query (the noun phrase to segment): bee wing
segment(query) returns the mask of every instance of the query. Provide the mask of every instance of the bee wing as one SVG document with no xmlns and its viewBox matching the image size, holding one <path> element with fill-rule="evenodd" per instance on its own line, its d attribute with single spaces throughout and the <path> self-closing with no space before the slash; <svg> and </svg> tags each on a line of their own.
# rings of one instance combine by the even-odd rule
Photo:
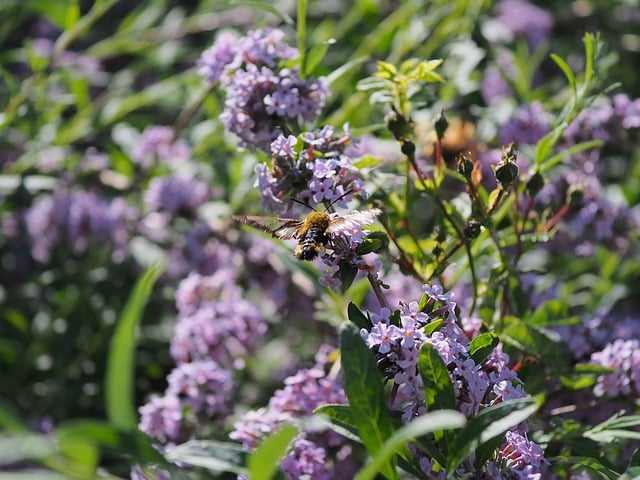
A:
<svg viewBox="0 0 640 480">
<path fill-rule="evenodd" d="M 374 208 L 361 211 L 355 211 L 343 216 L 338 216 L 332 219 L 329 226 L 325 232 L 329 235 L 334 235 L 358 228 L 364 225 L 368 225 L 374 222 L 376 217 L 382 213 L 381 209 Z"/>
<path fill-rule="evenodd" d="M 297 233 L 303 223 L 301 220 L 285 218 L 260 216 L 234 216 L 231 218 L 235 221 L 247 224 L 253 227 L 268 233 L 275 237 L 282 239 L 286 239 L 297 238 Z"/>
</svg>

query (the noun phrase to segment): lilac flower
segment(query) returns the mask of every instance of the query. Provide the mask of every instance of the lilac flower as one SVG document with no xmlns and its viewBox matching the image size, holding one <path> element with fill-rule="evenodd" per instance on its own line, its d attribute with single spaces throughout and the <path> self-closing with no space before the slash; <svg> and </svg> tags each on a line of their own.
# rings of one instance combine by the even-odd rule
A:
<svg viewBox="0 0 640 480">
<path fill-rule="evenodd" d="M 199 61 L 199 73 L 213 83 L 219 79 L 226 95 L 225 108 L 220 118 L 228 130 L 239 137 L 241 146 L 251 149 L 258 147 L 264 149 L 284 131 L 288 131 L 286 124 L 288 120 L 297 119 L 312 121 L 319 115 L 328 94 L 325 79 L 301 78 L 297 68 L 280 68 L 280 63 L 298 57 L 297 50 L 283 43 L 284 33 L 276 29 L 255 30 L 233 43 L 229 36 L 220 36 L 214 45 L 203 53 Z"/>
<path fill-rule="evenodd" d="M 469 339 L 458 325 L 452 292 L 444 292 L 440 285 L 424 285 L 423 290 L 429 299 L 421 311 L 418 307 L 418 302 L 400 303 L 400 326 L 388 325 L 389 313 L 388 309 L 376 316 L 372 315 L 373 325 L 370 331 L 364 329 L 360 332 L 369 347 L 374 350 L 377 363 L 383 368 L 386 378 L 393 381 L 392 391 L 395 395 L 390 402 L 390 409 L 401 409 L 401 420 L 407 422 L 427 412 L 422 379 L 418 370 L 418 358 L 421 345 L 428 342 L 433 346 L 449 369 L 458 409 L 468 417 L 473 417 L 484 408 L 508 399 L 521 398 L 526 395 L 521 382 L 516 373 L 507 366 L 509 357 L 501 351 L 500 346 L 493 351 L 482 364 L 476 364 L 469 354 Z M 516 470 L 527 470 L 534 474 L 539 473 L 542 459 L 540 446 L 528 441 L 517 445 L 524 451 L 525 446 L 528 450 L 513 461 L 508 473 L 517 474 Z M 432 461 L 421 452 L 415 449 L 416 456 L 429 478 L 439 478 L 435 472 Z M 424 326 L 437 319 L 445 320 L 439 329 L 429 335 L 424 334 Z M 469 472 L 473 472 L 473 461 L 468 461 Z M 523 424 L 517 428 L 523 429 L 527 427 Z"/>
<path fill-rule="evenodd" d="M 207 183 L 195 179 L 174 175 L 169 176 L 152 178 L 144 197 L 145 202 L 149 211 L 153 211 L 166 212 L 173 215 L 180 215 L 188 217 L 194 217 L 197 208 L 206 202 L 210 196 L 210 192 Z"/>
<path fill-rule="evenodd" d="M 509 467 L 519 469 L 528 466 L 539 468 L 544 464 L 548 464 L 548 462 L 544 457 L 542 448 L 538 445 L 530 441 L 526 436 L 514 431 L 508 431 L 505 436 L 506 444 L 499 452 L 499 456 L 506 461 Z"/>
<path fill-rule="evenodd" d="M 161 443 L 165 445 L 171 445 L 181 443 L 188 439 L 194 430 L 197 422 L 194 412 L 184 407 L 180 399 L 174 395 L 169 395 L 161 396 L 155 395 L 150 398 L 148 403 L 142 406 L 139 410 L 141 417 L 139 425 L 140 430 Z"/>
<path fill-rule="evenodd" d="M 295 142 L 305 142 L 297 154 L 293 152 L 294 138 L 281 136 L 272 143 L 273 161 L 271 170 L 265 165 L 258 165 L 255 170 L 258 175 L 255 186 L 260 189 L 262 205 L 275 213 L 284 214 L 292 207 L 291 197 L 300 197 L 308 202 L 311 207 L 323 202 L 330 202 L 351 190 L 364 196 L 363 184 L 359 173 L 352 163 L 352 159 L 344 153 L 349 140 L 348 136 L 336 136 L 332 127 L 326 126 L 319 130 L 303 133 Z M 343 208 L 351 197 L 351 193 L 343 197 L 339 203 Z"/>
<path fill-rule="evenodd" d="M 604 349 L 591 355 L 591 361 L 596 364 L 612 369 L 613 372 L 599 376 L 594 387 L 594 394 L 599 397 L 606 395 L 610 397 L 616 397 L 620 395 L 629 395 L 634 389 L 636 393 L 640 393 L 640 352 L 640 341 L 636 339 L 622 340 L 624 339 L 618 339 L 613 342 L 606 345 Z"/>
<path fill-rule="evenodd" d="M 90 243 L 94 242 L 108 246 L 112 249 L 112 256 L 115 261 L 123 261 L 125 254 L 125 250 L 129 235 L 125 220 L 134 218 L 136 211 L 121 199 L 117 199 L 110 202 L 90 192 L 78 191 L 69 192 L 60 190 L 49 196 L 40 197 L 24 215 L 26 227 L 32 243 L 32 256 L 40 262 L 48 262 L 53 250 L 58 246 L 62 245 L 79 255 L 86 251 Z"/>
<path fill-rule="evenodd" d="M 214 303 L 200 309 L 193 314 L 179 319 L 171 345 L 171 352 L 177 363 L 209 358 L 230 367 L 237 368 L 241 367 L 242 357 L 249 354 L 256 349 L 259 337 L 264 333 L 264 328 L 254 306 L 239 299 L 237 303 Z M 254 332 L 249 329 L 254 325 L 261 328 Z"/>
<path fill-rule="evenodd" d="M 324 370 L 327 359 L 327 347 L 322 347 L 316 358 L 316 365 L 309 369 L 303 369 L 293 376 L 286 379 L 284 388 L 275 392 L 267 407 L 248 412 L 234 426 L 234 431 L 229 435 L 233 439 L 239 441 L 247 448 L 256 448 L 262 440 L 276 431 L 284 423 L 311 417 L 315 409 L 321 405 L 333 403 L 346 403 L 346 397 L 340 381 L 327 375 Z M 311 478 L 348 478 L 353 474 L 355 465 L 348 455 L 350 448 L 343 437 L 330 430 L 307 427 L 294 441 L 291 449 L 281 463 L 281 468 L 287 479 L 298 479 L 302 475 L 311 475 Z"/>
<path fill-rule="evenodd" d="M 535 51 L 538 46 L 548 37 L 553 27 L 553 18 L 550 13 L 524 0 L 503 0 L 496 5 L 496 12 L 498 21 L 511 31 L 512 35 L 526 38 L 531 51 Z"/>
<path fill-rule="evenodd" d="M 231 395 L 235 387 L 230 371 L 224 369 L 214 361 L 206 359 L 192 362 L 179 364 L 167 377 L 168 382 L 167 395 L 179 397 L 185 405 L 189 405 L 196 414 L 205 414 L 209 417 L 214 416 L 223 416 L 229 412 Z"/>
<path fill-rule="evenodd" d="M 174 132 L 171 127 L 163 126 L 150 126 L 145 128 L 141 135 L 138 143 L 131 154 L 133 161 L 144 168 L 148 168 L 157 163 L 162 163 L 172 165 L 176 165 L 187 160 L 191 157 L 191 149 L 184 140 L 175 138 Z"/>
<path fill-rule="evenodd" d="M 290 479 L 298 479 L 307 476 L 315 479 L 330 478 L 330 475 L 326 458 L 327 451 L 322 447 L 304 438 L 299 438 L 294 441 L 291 449 L 288 454 L 282 462 L 280 467 L 285 476 Z"/>
<path fill-rule="evenodd" d="M 502 125 L 500 132 L 500 141 L 503 145 L 507 145 L 512 142 L 519 144 L 527 144 L 534 145 L 550 130 L 551 124 L 551 116 L 545 111 L 539 102 L 534 102 L 530 104 L 519 106 L 512 115 L 508 123 Z"/>
<path fill-rule="evenodd" d="M 237 48 L 237 36 L 234 32 L 220 32 L 213 45 L 202 53 L 197 63 L 198 67 L 198 73 L 208 81 L 213 84 L 218 82 L 224 70 L 233 60 L 236 54 Z"/>
</svg>

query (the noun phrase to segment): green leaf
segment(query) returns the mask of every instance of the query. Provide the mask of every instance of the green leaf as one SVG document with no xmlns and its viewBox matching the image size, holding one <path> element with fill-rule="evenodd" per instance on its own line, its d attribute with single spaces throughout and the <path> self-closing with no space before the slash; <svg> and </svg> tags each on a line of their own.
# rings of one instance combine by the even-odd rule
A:
<svg viewBox="0 0 640 480">
<path fill-rule="evenodd" d="M 534 400 L 530 398 L 523 398 L 506 401 L 483 410 L 475 417 L 469 420 L 466 426 L 462 431 L 458 432 L 450 446 L 449 462 L 446 470 L 451 473 L 470 455 L 477 449 L 484 444 L 491 441 L 496 437 L 503 435 L 509 429 L 528 418 L 538 409 Z"/>
<path fill-rule="evenodd" d="M 279 429 L 277 433 L 271 435 L 264 440 L 255 452 L 250 455 L 247 463 L 251 480 L 271 480 L 278 469 L 280 461 L 284 455 L 289 445 L 298 433 L 298 429 L 294 425 L 286 424 Z"/>
<path fill-rule="evenodd" d="M 306 57 L 305 70 L 305 76 L 311 75 L 319 64 L 323 60 L 330 45 L 332 45 L 336 42 L 333 38 L 316 45 L 310 48 Z"/>
<path fill-rule="evenodd" d="M 504 330 L 501 336 L 502 341 L 515 347 L 544 361 L 545 364 L 553 368 L 556 373 L 566 373 L 569 369 L 570 353 L 566 345 L 564 344 L 556 333 L 527 325 L 518 320 Z"/>
<path fill-rule="evenodd" d="M 155 264 L 145 270 L 134 286 L 131 294 L 117 323 L 108 354 L 105 384 L 105 401 L 108 418 L 113 425 L 123 430 L 135 430 L 137 426 L 137 418 L 133 395 L 134 355 L 136 340 L 136 328 L 142 316 L 144 308 L 156 281 L 164 270 L 163 265 Z"/>
<path fill-rule="evenodd" d="M 330 88 L 332 84 L 342 77 L 346 72 L 355 67 L 365 63 L 369 60 L 369 56 L 362 56 L 349 61 L 338 68 L 331 73 L 326 77 L 327 81 L 327 86 Z"/>
<path fill-rule="evenodd" d="M 562 58 L 557 55 L 552 53 L 550 55 L 552 59 L 560 68 L 562 70 L 570 85 L 574 96 L 577 96 L 576 80 L 574 75 L 571 69 L 567 63 Z"/>
<path fill-rule="evenodd" d="M 364 328 L 370 330 L 372 326 L 371 320 L 352 302 L 350 302 L 347 309 L 348 319 L 361 329 Z"/>
<path fill-rule="evenodd" d="M 496 348 L 499 343 L 499 337 L 493 333 L 484 333 L 474 338 L 470 343 L 469 348 L 470 348 L 469 355 L 472 360 L 478 365 L 482 363 L 491 353 Z"/>
<path fill-rule="evenodd" d="M 328 404 L 319 407 L 313 412 L 318 414 L 321 421 L 325 421 L 334 430 L 341 435 L 355 442 L 361 443 L 360 437 L 358 436 L 357 423 L 349 405 L 332 404 Z"/>
<path fill-rule="evenodd" d="M 637 480 L 640 476 L 640 467 L 636 466 L 635 467 L 631 467 L 626 470 L 619 478 L 618 480 Z"/>
<path fill-rule="evenodd" d="M 461 428 L 466 424 L 466 418 L 460 412 L 452 410 L 441 410 L 434 412 L 430 412 L 415 419 L 398 430 L 386 441 L 380 450 L 364 468 L 359 471 L 355 478 L 357 480 L 373 480 L 384 464 L 388 461 L 411 441 L 432 432 L 452 429 Z"/>
<path fill-rule="evenodd" d="M 392 423 L 387 411 L 386 401 L 382 378 L 375 363 L 373 353 L 369 350 L 355 325 L 348 323 L 343 328 L 340 335 L 341 359 L 345 382 L 345 390 L 349 403 L 351 412 L 362 441 L 370 455 L 374 457 L 393 432 Z M 383 463 L 380 471 L 387 479 L 397 479 L 398 475 L 395 469 L 395 458 Z"/>
<path fill-rule="evenodd" d="M 421 345 L 418 362 L 418 369 L 423 380 L 426 406 L 428 411 L 451 409 L 452 410 L 456 408 L 455 395 L 449 372 L 441 357 L 433 345 L 425 342 Z"/>
<path fill-rule="evenodd" d="M 239 445 L 234 443 L 209 440 L 192 440 L 175 447 L 164 455 L 170 462 L 183 462 L 195 466 L 205 468 L 214 472 L 231 472 L 240 475 L 247 475 L 248 471 L 244 466 L 247 455 L 246 451 Z"/>
<path fill-rule="evenodd" d="M 432 321 L 426 325 L 424 326 L 423 330 L 424 334 L 428 336 L 433 334 L 444 322 L 444 319 L 440 318 Z"/>
</svg>

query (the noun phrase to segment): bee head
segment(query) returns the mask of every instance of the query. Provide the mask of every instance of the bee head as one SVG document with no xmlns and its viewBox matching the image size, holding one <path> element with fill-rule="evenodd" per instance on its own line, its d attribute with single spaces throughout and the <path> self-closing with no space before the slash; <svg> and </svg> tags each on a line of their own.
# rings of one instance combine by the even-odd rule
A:
<svg viewBox="0 0 640 480">
<path fill-rule="evenodd" d="M 309 227 L 313 226 L 320 229 L 325 230 L 329 227 L 330 221 L 330 215 L 325 212 L 313 211 L 307 216 L 305 220 L 305 224 Z"/>
</svg>

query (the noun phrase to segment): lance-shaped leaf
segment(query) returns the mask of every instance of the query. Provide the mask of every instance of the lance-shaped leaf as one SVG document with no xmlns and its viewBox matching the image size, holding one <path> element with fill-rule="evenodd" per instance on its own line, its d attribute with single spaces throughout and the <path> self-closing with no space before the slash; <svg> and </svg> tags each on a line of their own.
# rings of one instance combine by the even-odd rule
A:
<svg viewBox="0 0 640 480">
<path fill-rule="evenodd" d="M 502 435 L 509 429 L 528 418 L 537 408 L 535 401 L 529 397 L 505 401 L 483 410 L 475 417 L 469 420 L 465 428 L 456 435 L 450 447 L 449 462 L 447 466 L 447 471 L 452 472 L 472 453 L 489 442 L 493 442 L 495 438 Z"/>
<path fill-rule="evenodd" d="M 342 365 L 345 381 L 345 391 L 349 402 L 351 418 L 356 426 L 362 441 L 370 455 L 374 457 L 393 432 L 392 422 L 387 410 L 383 381 L 381 375 L 378 371 L 372 354 L 361 337 L 358 328 L 352 324 L 345 324 L 340 336 L 340 344 L 342 355 Z M 389 459 L 380 467 L 380 471 L 387 479 L 397 479 L 398 475 L 395 469 L 395 459 Z"/>
</svg>

